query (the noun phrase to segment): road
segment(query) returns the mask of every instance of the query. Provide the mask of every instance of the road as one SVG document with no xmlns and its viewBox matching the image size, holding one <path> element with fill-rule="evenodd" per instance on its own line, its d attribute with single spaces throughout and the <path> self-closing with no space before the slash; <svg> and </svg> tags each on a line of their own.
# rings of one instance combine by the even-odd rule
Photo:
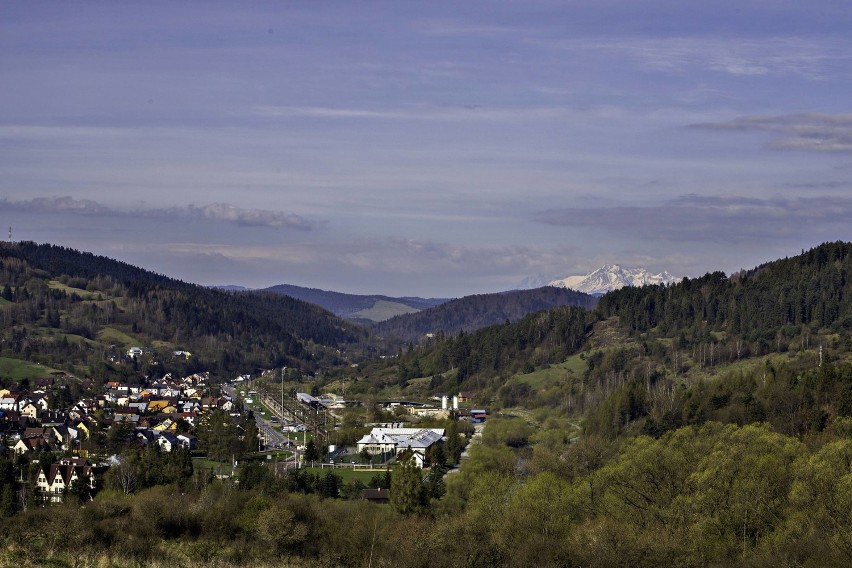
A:
<svg viewBox="0 0 852 568">
<path fill-rule="evenodd" d="M 264 417 L 259 413 L 255 411 L 254 416 L 261 440 L 264 442 L 267 449 L 287 449 L 293 452 L 293 456 L 284 461 L 289 464 L 287 467 L 293 467 L 299 463 L 299 459 L 302 452 L 294 447 L 290 447 L 289 438 L 281 431 L 282 425 L 280 422 L 272 422 Z M 234 400 L 239 398 L 236 394 L 235 388 L 227 384 L 222 386 L 223 392 Z"/>
</svg>

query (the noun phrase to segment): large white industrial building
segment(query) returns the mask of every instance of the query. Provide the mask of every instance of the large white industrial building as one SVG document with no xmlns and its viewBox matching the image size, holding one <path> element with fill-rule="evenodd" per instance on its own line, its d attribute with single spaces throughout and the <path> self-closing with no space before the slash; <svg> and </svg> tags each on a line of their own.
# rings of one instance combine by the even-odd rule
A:
<svg viewBox="0 0 852 568">
<path fill-rule="evenodd" d="M 444 429 L 434 428 L 397 428 L 375 427 L 356 444 L 359 452 L 366 450 L 370 455 L 395 454 L 409 448 L 414 454 L 414 458 L 419 467 L 423 467 L 426 460 L 426 455 L 429 448 L 443 439 L 444 435 Z"/>
</svg>

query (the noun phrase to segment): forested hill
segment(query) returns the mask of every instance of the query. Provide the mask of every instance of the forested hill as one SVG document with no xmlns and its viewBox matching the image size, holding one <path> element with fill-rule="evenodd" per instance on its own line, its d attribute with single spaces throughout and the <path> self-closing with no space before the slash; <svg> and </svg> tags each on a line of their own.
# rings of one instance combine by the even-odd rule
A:
<svg viewBox="0 0 852 568">
<path fill-rule="evenodd" d="M 390 316 L 381 317 L 370 312 L 378 302 L 382 302 L 387 312 L 393 315 L 427 309 L 445 303 L 448 299 L 409 297 L 402 297 L 398 298 L 381 295 L 358 295 L 297 286 L 285 284 L 280 284 L 265 290 L 282 294 L 307 302 L 318 305 L 341 317 L 357 319 L 357 318 L 375 321 L 380 321 Z"/>
<path fill-rule="evenodd" d="M 190 284 L 104 257 L 53 245 L 24 242 L 0 247 L 0 286 L 3 290 L 0 317 L 3 322 L 3 354 L 53 364 L 64 362 L 90 372 L 96 366 L 94 353 L 103 356 L 104 347 L 158 344 L 163 351 L 169 348 L 193 352 L 195 365 L 207 364 L 210 371 L 235 372 L 287 364 L 295 366 L 310 365 L 309 343 L 334 348 L 357 341 L 364 335 L 359 328 L 316 306 L 278 294 L 254 292 L 227 292 Z"/>
<path fill-rule="evenodd" d="M 400 339 L 406 341 L 412 341 L 422 338 L 425 334 L 442 332 L 448 336 L 461 331 L 471 331 L 491 325 L 516 321 L 531 313 L 552 309 L 561 306 L 576 306 L 589 309 L 595 306 L 597 299 L 589 295 L 567 289 L 546 286 L 538 289 L 513 291 L 501 293 L 467 296 L 418 313 L 398 316 L 376 325 L 373 330 L 378 335 Z"/>
<path fill-rule="evenodd" d="M 852 330 L 852 243 L 836 242 L 824 244 L 794 257 L 775 261 L 728 277 L 718 271 L 695 279 L 686 279 L 673 286 L 652 286 L 640 288 L 626 288 L 604 295 L 597 308 L 602 317 L 617 316 L 622 324 L 634 332 L 643 332 L 653 329 L 664 335 L 682 334 L 687 340 L 712 331 L 723 331 L 750 341 L 777 341 L 800 334 L 805 327 Z"/>
</svg>

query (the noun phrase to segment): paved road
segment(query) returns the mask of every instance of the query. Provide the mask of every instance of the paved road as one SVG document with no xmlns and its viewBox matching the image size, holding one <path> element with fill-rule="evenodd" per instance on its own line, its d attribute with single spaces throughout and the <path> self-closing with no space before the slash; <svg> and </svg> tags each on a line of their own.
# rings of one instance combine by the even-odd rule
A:
<svg viewBox="0 0 852 568">
<path fill-rule="evenodd" d="M 280 423 L 272 422 L 256 412 L 254 415 L 259 432 L 268 449 L 276 448 L 285 449 L 289 449 L 287 443 L 288 437 L 282 432 Z M 235 388 L 229 385 L 222 385 L 222 391 L 233 399 L 237 398 Z"/>
</svg>

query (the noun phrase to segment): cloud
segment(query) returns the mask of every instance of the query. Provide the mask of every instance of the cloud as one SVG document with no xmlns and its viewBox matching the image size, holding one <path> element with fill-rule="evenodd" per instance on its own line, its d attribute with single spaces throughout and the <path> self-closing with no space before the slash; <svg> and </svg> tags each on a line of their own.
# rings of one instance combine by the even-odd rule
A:
<svg viewBox="0 0 852 568">
<path fill-rule="evenodd" d="M 241 226 L 256 226 L 279 228 L 285 228 L 310 229 L 310 225 L 301 217 L 297 215 L 274 211 L 255 209 L 245 209 L 226 204 L 211 204 L 198 208 L 190 205 L 187 210 L 191 216 L 198 217 L 209 220 L 229 222 Z"/>
<path fill-rule="evenodd" d="M 85 199 L 75 199 L 69 196 L 62 197 L 40 197 L 25 201 L 12 201 L 5 199 L 0 199 L 0 210 L 16 211 L 34 213 L 70 213 L 80 215 L 107 215 L 115 213 L 110 208 L 91 200 Z"/>
<path fill-rule="evenodd" d="M 0 198 L 0 210 L 13 211 L 42 214 L 62 214 L 85 215 L 105 217 L 142 217 L 151 219 L 174 220 L 196 220 L 222 222 L 238 226 L 255 227 L 286 228 L 304 230 L 310 230 L 313 226 L 299 215 L 277 211 L 241 208 L 233 205 L 219 203 L 200 206 L 193 205 L 163 209 L 116 209 L 88 199 L 78 199 L 68 196 L 61 197 L 39 197 L 28 200 L 14 201 Z"/>
<path fill-rule="evenodd" d="M 738 76 L 776 76 L 795 75 L 813 80 L 832 79 L 837 75 L 837 64 L 851 61 L 849 40 L 822 38 L 818 41 L 794 37 L 747 38 L 691 37 L 671 37 L 667 38 L 629 38 L 569 40 L 533 40 L 537 43 L 570 52 L 610 55 L 631 59 L 648 69 L 669 73 L 680 74 L 698 69 Z"/>
<path fill-rule="evenodd" d="M 235 273 L 240 275 L 240 284 L 262 287 L 284 282 L 351 292 L 359 289 L 365 293 L 391 292 L 436 294 L 436 287 L 443 290 L 442 294 L 458 295 L 512 289 L 522 277 L 534 273 L 560 274 L 576 262 L 576 250 L 568 246 L 547 251 L 521 246 L 470 247 L 435 241 L 388 237 L 388 238 L 252 244 L 174 242 L 162 243 L 122 243 L 110 251 L 131 262 L 136 262 L 185 278 L 188 267 L 200 265 L 211 274 L 205 277 L 207 283 L 233 281 Z M 433 278 L 435 274 L 440 274 L 441 284 L 437 286 Z M 216 266 L 221 267 L 218 274 L 212 274 Z"/>
<path fill-rule="evenodd" d="M 516 36 L 521 33 L 529 33 L 528 30 L 522 30 L 516 27 L 497 25 L 470 24 L 457 21 L 444 19 L 446 20 L 434 20 L 422 22 L 420 25 L 416 26 L 420 33 L 427 36 L 450 37 L 460 36 L 465 38 L 476 37 L 492 38 L 504 36 Z"/>
<path fill-rule="evenodd" d="M 435 106 L 423 105 L 385 109 L 341 108 L 304 106 L 258 106 L 253 111 L 254 115 L 269 118 L 294 118 L 341 119 L 387 120 L 432 121 L 447 121 L 454 122 L 462 120 L 479 121 L 530 120 L 546 120 L 575 117 L 581 114 L 568 108 L 550 106 L 538 107 L 527 107 L 485 106 L 470 102 L 463 101 L 456 105 Z"/>
<path fill-rule="evenodd" d="M 733 244 L 763 242 L 769 242 L 775 239 L 814 237 L 837 235 L 839 231 L 848 230 L 848 219 L 852 218 L 852 197 L 812 197 L 792 199 L 783 198 L 763 199 L 740 197 L 723 197 L 692 195 L 685 195 L 664 203 L 650 206 L 621 205 L 593 208 L 570 208 L 545 211 L 537 216 L 536 221 L 549 225 L 571 227 L 597 227 L 608 232 L 625 234 L 643 239 L 673 242 L 712 242 Z"/>
<path fill-rule="evenodd" d="M 770 116 L 743 116 L 727 122 L 697 124 L 692 127 L 721 130 L 742 131 L 763 131 L 772 133 L 774 137 L 769 144 L 770 148 L 782 150 L 793 150 L 815 152 L 852 152 L 852 114 L 801 113 L 797 114 Z"/>
</svg>

